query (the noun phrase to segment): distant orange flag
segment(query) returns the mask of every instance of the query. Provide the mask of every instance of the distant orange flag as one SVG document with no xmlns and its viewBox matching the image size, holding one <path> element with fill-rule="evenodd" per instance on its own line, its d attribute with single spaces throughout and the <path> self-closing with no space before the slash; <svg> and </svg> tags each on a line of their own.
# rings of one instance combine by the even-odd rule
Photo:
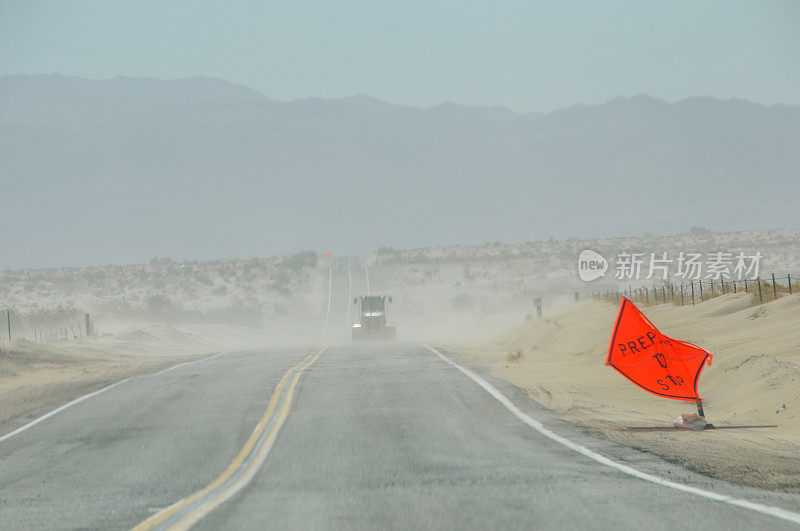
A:
<svg viewBox="0 0 800 531">
<path fill-rule="evenodd" d="M 656 395 L 676 400 L 695 401 L 700 399 L 697 389 L 698 378 L 705 364 L 711 365 L 712 354 L 705 350 L 691 343 L 670 338 L 660 332 L 631 301 L 623 296 L 611 338 L 606 363 L 637 385 L 647 391 Z"/>
</svg>

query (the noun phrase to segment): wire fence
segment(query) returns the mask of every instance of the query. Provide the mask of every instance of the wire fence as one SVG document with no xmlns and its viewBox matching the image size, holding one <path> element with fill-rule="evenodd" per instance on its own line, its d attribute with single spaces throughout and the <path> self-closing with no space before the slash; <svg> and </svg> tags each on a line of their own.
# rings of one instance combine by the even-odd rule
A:
<svg viewBox="0 0 800 531">
<path fill-rule="evenodd" d="M 732 293 L 746 293 L 751 295 L 751 305 L 755 306 L 767 303 L 800 291 L 800 276 L 787 273 L 783 276 L 777 276 L 773 273 L 764 278 L 759 277 L 751 279 L 735 280 L 722 278 L 716 279 L 700 279 L 677 283 L 668 281 L 656 282 L 651 286 L 629 287 L 622 290 L 610 290 L 593 292 L 584 298 L 619 302 L 623 296 L 640 305 L 645 306 L 670 303 L 677 306 L 694 305 L 713 298 Z"/>
<path fill-rule="evenodd" d="M 84 338 L 95 338 L 99 335 L 90 314 L 86 314 L 79 319 L 75 318 L 48 323 L 25 315 L 18 315 L 12 310 L 3 311 L 0 323 L 0 340 L 24 339 L 40 343 L 45 343 L 61 341 L 78 340 Z"/>
</svg>

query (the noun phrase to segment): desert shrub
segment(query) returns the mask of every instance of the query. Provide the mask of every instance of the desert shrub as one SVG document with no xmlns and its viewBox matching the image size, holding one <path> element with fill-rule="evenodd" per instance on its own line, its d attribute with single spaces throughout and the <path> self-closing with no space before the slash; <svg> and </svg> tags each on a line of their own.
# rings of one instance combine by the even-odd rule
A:
<svg viewBox="0 0 800 531">
<path fill-rule="evenodd" d="M 271 289 L 285 296 L 290 295 L 290 291 L 289 287 L 291 279 L 290 275 L 285 271 L 279 271 L 273 280 L 270 286 Z"/>
<path fill-rule="evenodd" d="M 317 263 L 317 254 L 313 251 L 304 251 L 285 258 L 278 263 L 278 267 L 283 269 L 296 270 L 302 269 L 304 267 L 315 267 Z"/>
<path fill-rule="evenodd" d="M 470 269 L 467 263 L 464 263 L 463 270 L 463 278 L 465 282 L 471 282 L 473 281 L 475 277 L 471 270 Z"/>
<path fill-rule="evenodd" d="M 224 284 L 213 289 L 211 293 L 216 296 L 224 296 L 228 294 L 228 288 Z"/>
<path fill-rule="evenodd" d="M 523 359 L 523 354 L 521 350 L 517 350 L 516 352 L 509 352 L 506 357 L 506 361 L 511 362 L 519 362 Z"/>
</svg>

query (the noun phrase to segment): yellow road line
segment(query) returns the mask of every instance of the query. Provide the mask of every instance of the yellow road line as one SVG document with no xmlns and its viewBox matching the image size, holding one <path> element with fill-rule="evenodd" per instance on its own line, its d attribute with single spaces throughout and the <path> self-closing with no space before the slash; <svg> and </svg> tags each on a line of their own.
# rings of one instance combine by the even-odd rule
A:
<svg viewBox="0 0 800 531">
<path fill-rule="evenodd" d="M 270 450 L 280 428 L 288 414 L 294 390 L 303 371 L 313 363 L 326 348 L 322 347 L 313 350 L 304 360 L 294 366 L 285 373 L 276 388 L 269 402 L 264 415 L 239 453 L 222 474 L 206 487 L 158 512 L 134 527 L 134 531 L 150 530 L 166 521 L 175 514 L 218 489 L 223 485 L 240 469 L 267 427 L 281 398 L 283 391 L 293 372 L 295 372 L 277 417 L 255 459 L 236 482 L 184 516 L 170 528 L 175 529 L 187 529 L 223 502 L 231 497 L 248 483 L 260 467 Z"/>
<path fill-rule="evenodd" d="M 316 357 L 295 374 L 275 423 L 268 434 L 257 456 L 238 479 L 228 488 L 218 493 L 211 499 L 185 516 L 170 528 L 174 530 L 187 530 L 224 502 L 232 497 L 248 484 L 254 475 L 258 472 L 271 449 L 281 427 L 288 416 L 295 388 L 303 371 L 315 361 Z"/>
</svg>

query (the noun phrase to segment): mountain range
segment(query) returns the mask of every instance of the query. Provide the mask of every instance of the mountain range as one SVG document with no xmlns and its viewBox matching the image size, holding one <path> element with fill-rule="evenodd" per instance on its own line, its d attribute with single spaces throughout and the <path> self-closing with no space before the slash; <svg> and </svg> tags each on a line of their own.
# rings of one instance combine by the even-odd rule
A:
<svg viewBox="0 0 800 531">
<path fill-rule="evenodd" d="M 279 255 L 306 249 L 361 255 L 382 246 L 400 248 L 555 238 L 677 233 L 698 225 L 721 231 L 775 227 L 798 228 L 797 204 L 800 197 L 800 106 L 762 105 L 743 100 L 696 97 L 672 103 L 645 96 L 617 98 L 601 105 L 578 105 L 547 113 L 518 113 L 502 107 L 479 107 L 445 103 L 425 108 L 397 105 L 362 95 L 346 98 L 275 101 L 248 87 L 206 77 L 168 81 L 146 78 L 85 79 L 58 75 L 0 76 L 0 268 L 143 262 L 156 255 L 180 260 Z"/>
</svg>

